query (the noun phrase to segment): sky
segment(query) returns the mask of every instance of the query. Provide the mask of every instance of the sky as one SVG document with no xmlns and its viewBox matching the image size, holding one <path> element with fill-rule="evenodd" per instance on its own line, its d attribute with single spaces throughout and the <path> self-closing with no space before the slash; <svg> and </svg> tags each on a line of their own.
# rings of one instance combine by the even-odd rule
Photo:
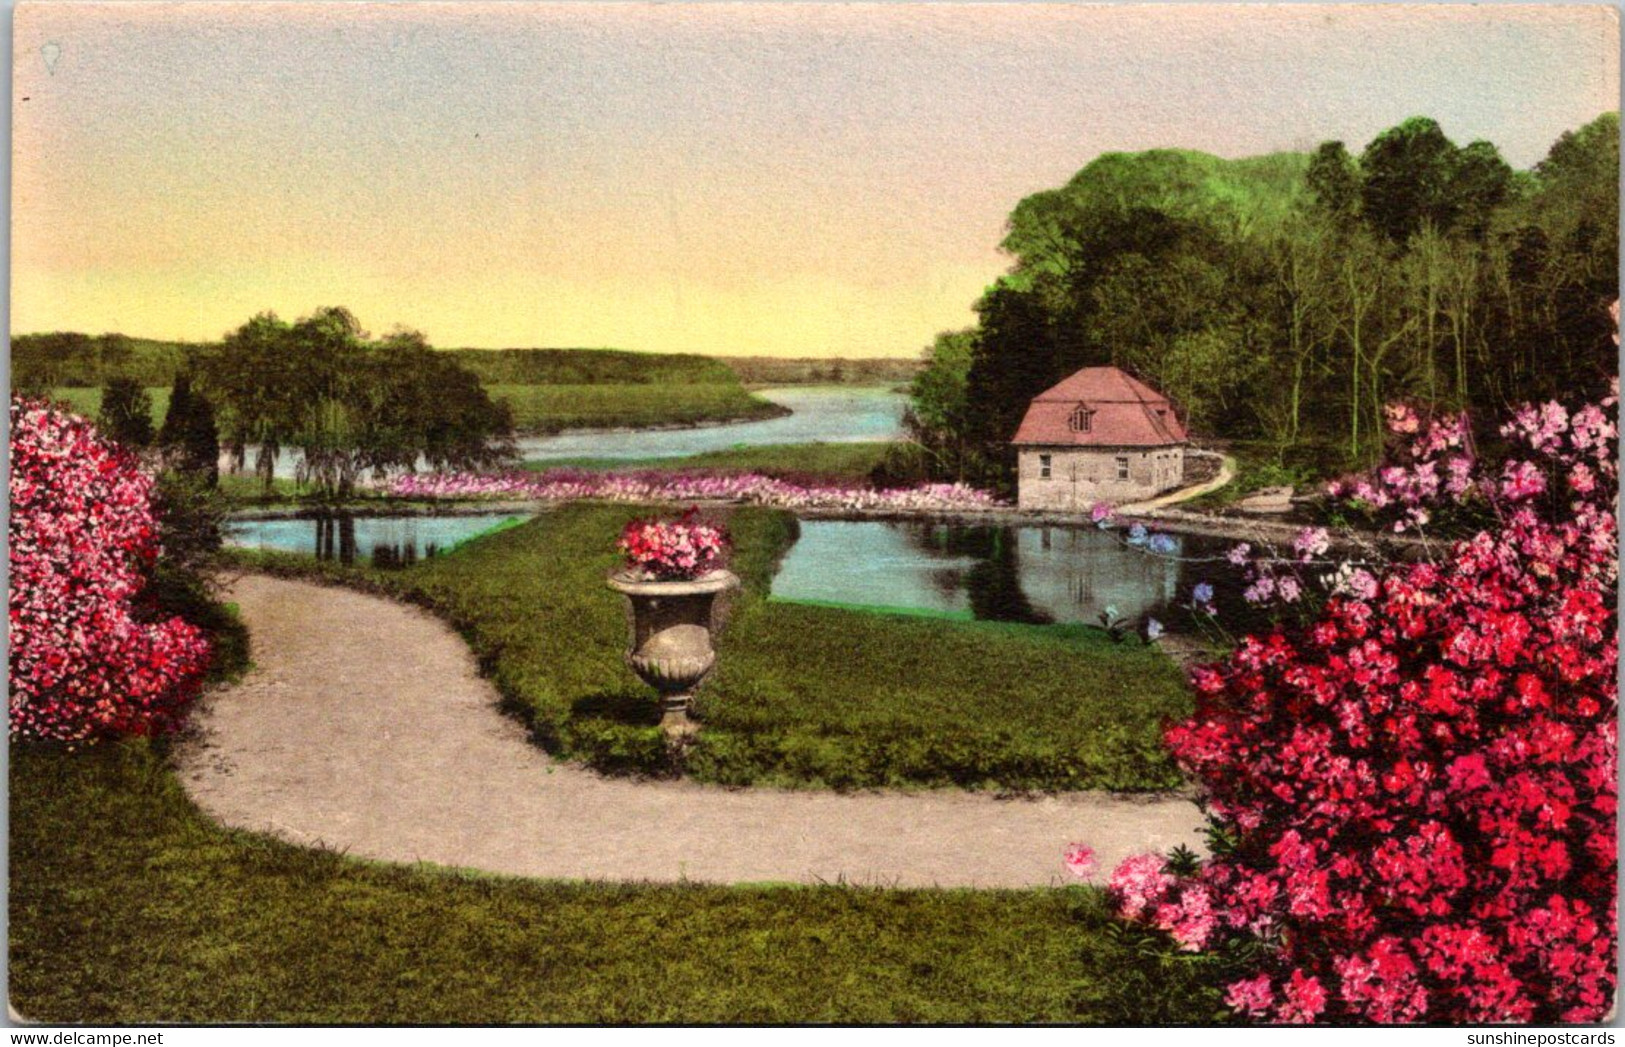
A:
<svg viewBox="0 0 1625 1047">
<path fill-rule="evenodd" d="M 1538 161 L 1558 134 L 1619 106 L 1618 25 L 1613 6 L 1379 6 L 923 4 L 144 4 L 19 4 L 14 28 L 12 333 L 71 330 L 212 341 L 262 310 L 293 318 L 325 305 L 347 305 L 373 333 L 413 327 L 441 346 L 581 346 L 775 356 L 912 356 L 939 331 L 970 325 L 974 300 L 1011 262 L 997 247 L 1009 212 L 1024 195 L 1058 185 L 1102 152 L 1181 146 L 1231 158 L 1345 140 L 1354 150 L 1409 115 L 1432 115 L 1459 144 L 1487 137 L 1520 169 Z"/>
</svg>

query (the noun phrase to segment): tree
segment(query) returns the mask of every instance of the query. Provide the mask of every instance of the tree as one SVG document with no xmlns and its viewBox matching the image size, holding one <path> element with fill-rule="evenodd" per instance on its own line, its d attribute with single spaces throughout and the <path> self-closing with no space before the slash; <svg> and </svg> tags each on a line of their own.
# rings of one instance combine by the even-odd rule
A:
<svg viewBox="0 0 1625 1047">
<path fill-rule="evenodd" d="M 47 395 L 52 389 L 65 386 L 94 386 L 95 350 L 91 337 L 73 331 L 17 336 L 12 342 L 12 382 L 15 390 L 33 395 Z"/>
<path fill-rule="evenodd" d="M 1476 140 L 1457 152 L 1447 191 L 1453 203 L 1457 229 L 1473 240 L 1483 240 L 1496 212 L 1512 193 L 1514 179 L 1513 172 L 1492 143 Z"/>
<path fill-rule="evenodd" d="M 219 439 L 212 406 L 202 393 L 194 390 L 190 372 L 182 372 L 177 377 L 171 395 L 168 409 L 157 439 L 158 446 L 163 451 L 166 468 L 196 477 L 208 488 L 218 485 Z"/>
<path fill-rule="evenodd" d="M 1341 141 L 1329 141 L 1321 144 L 1311 158 L 1305 177 L 1306 186 L 1316 209 L 1336 225 L 1346 225 L 1356 219 L 1360 202 L 1361 182 L 1354 161 Z"/>
<path fill-rule="evenodd" d="M 968 456 L 966 442 L 970 420 L 968 378 L 977 343 L 977 333 L 974 329 L 939 333 L 925 352 L 926 365 L 917 375 L 911 385 L 911 403 L 903 419 L 914 446 L 902 452 L 911 455 L 922 455 L 929 460 L 924 471 L 933 476 L 963 480 L 969 472 L 978 471 L 978 463 Z M 886 480 L 896 482 L 912 471 L 890 457 L 884 471 Z"/>
<path fill-rule="evenodd" d="M 1375 137 L 1361 155 L 1361 210 L 1365 222 L 1392 241 L 1402 243 L 1427 224 L 1442 231 L 1449 229 L 1456 213 L 1451 191 L 1456 172 L 1456 148 L 1435 121 L 1424 117 L 1413 117 Z"/>
<path fill-rule="evenodd" d="M 420 461 L 437 468 L 463 468 L 492 464 L 512 455 L 512 418 L 507 406 L 492 401 L 477 377 L 448 354 L 435 352 L 420 334 L 402 330 L 378 342 L 369 341 L 352 313 L 337 307 L 322 309 L 290 325 L 271 314 L 257 315 L 203 359 L 199 377 L 220 409 L 220 424 L 236 460 L 242 461 L 249 446 L 257 446 L 255 469 L 269 489 L 277 458 L 289 450 L 299 454 L 295 477 L 329 499 L 347 497 L 364 474 L 417 468 Z"/>
<path fill-rule="evenodd" d="M 152 403 L 149 394 L 133 378 L 113 378 L 103 387 L 99 419 L 100 426 L 111 439 L 132 448 L 143 448 L 151 444 L 154 436 L 151 417 Z"/>
</svg>

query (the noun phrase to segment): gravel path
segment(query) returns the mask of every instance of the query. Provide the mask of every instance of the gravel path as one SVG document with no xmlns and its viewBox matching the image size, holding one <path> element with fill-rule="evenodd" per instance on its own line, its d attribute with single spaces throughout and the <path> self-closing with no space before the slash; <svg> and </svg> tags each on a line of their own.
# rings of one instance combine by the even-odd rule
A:
<svg viewBox="0 0 1625 1047">
<path fill-rule="evenodd" d="M 552 878 L 709 882 L 838 881 L 907 886 L 1018 887 L 1066 882 L 1061 853 L 1074 840 L 1094 846 L 1104 872 L 1129 853 L 1200 843 L 1198 811 L 1188 801 L 1077 794 L 1036 800 L 1008 800 L 954 791 L 846 795 L 613 779 L 553 759 L 529 742 L 521 725 L 498 711 L 494 688 L 478 676 L 473 657 L 455 632 L 424 611 L 350 591 L 252 575 L 236 580 L 230 592 L 252 632 L 254 667 L 239 685 L 212 693 L 199 712 L 195 736 L 180 749 L 180 777 L 199 807 L 223 823 L 366 857 Z"/>
</svg>

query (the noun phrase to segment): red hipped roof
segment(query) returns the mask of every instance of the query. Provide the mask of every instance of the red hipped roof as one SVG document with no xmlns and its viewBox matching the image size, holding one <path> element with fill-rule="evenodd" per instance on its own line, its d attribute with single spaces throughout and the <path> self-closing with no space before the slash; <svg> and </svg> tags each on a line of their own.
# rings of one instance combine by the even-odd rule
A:
<svg viewBox="0 0 1625 1047">
<path fill-rule="evenodd" d="M 1168 399 L 1116 367 L 1094 367 L 1082 369 L 1034 398 L 1013 440 L 1014 444 L 1127 447 L 1176 445 L 1187 440 L 1186 432 Z M 1071 416 L 1080 405 L 1092 411 L 1090 428 L 1088 432 L 1073 430 Z"/>
</svg>

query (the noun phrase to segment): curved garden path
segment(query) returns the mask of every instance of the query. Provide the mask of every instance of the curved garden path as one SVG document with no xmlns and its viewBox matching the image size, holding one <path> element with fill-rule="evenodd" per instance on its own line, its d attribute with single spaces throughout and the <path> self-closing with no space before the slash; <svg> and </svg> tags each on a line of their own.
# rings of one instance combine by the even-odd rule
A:
<svg viewBox="0 0 1625 1047">
<path fill-rule="evenodd" d="M 240 684 L 214 692 L 199 709 L 196 735 L 180 748 L 180 777 L 199 807 L 223 823 L 366 857 L 543 877 L 665 881 L 839 881 L 908 886 L 1016 887 L 1066 882 L 1061 853 L 1074 840 L 1095 846 L 1103 871 L 1131 852 L 1200 844 L 1198 811 L 1187 800 L 1121 798 L 1096 794 L 1015 801 L 951 791 L 846 795 L 613 779 L 552 759 L 528 741 L 522 726 L 499 711 L 493 686 L 478 676 L 472 655 L 452 629 L 422 610 L 350 591 L 248 574 L 233 583 L 230 592 L 252 633 L 254 666 Z"/>
</svg>

